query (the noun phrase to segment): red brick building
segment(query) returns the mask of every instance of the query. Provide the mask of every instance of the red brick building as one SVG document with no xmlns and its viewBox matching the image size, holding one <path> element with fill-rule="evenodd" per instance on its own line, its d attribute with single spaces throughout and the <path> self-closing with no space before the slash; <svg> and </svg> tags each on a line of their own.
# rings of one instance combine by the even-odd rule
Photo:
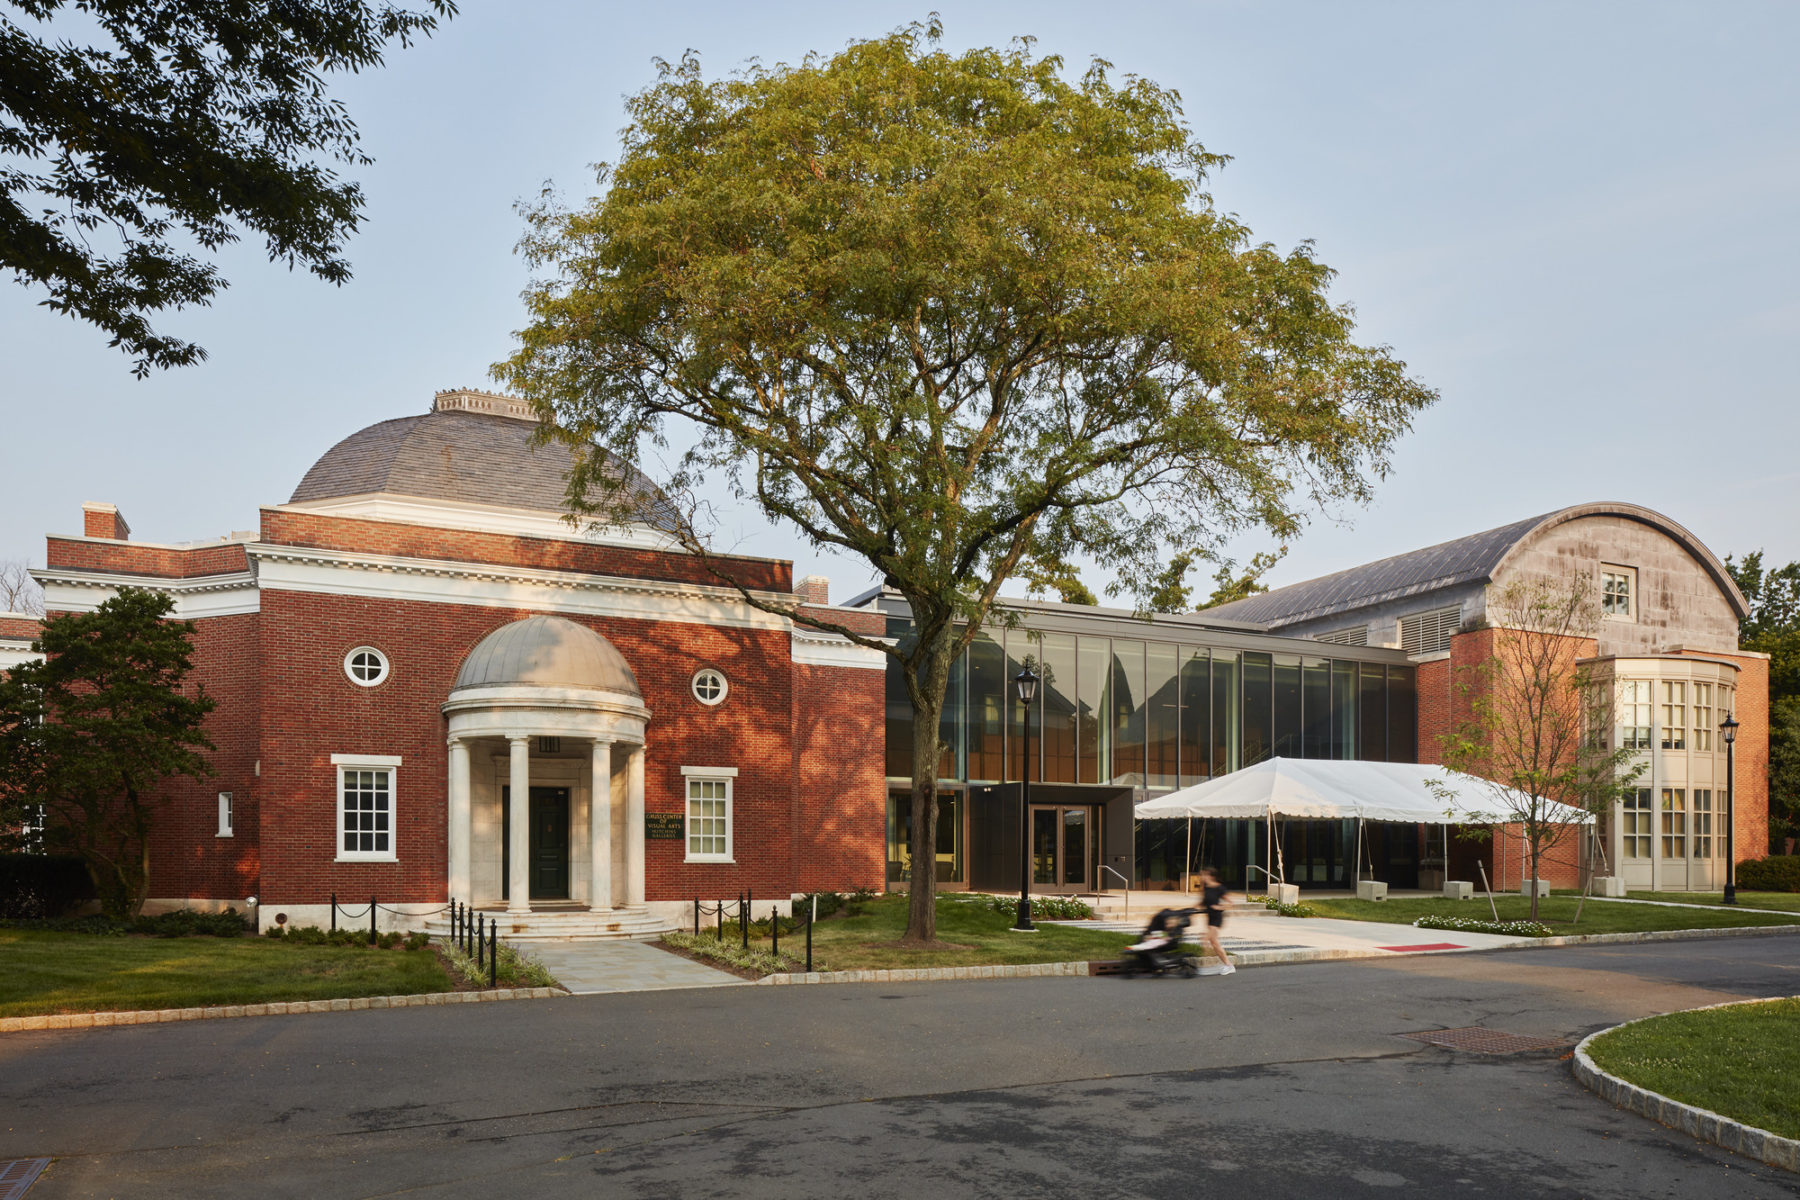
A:
<svg viewBox="0 0 1800 1200">
<path fill-rule="evenodd" d="M 219 703 L 210 720 L 215 777 L 172 784 L 150 851 L 152 907 L 219 906 L 257 896 L 262 920 L 323 923 L 333 894 L 350 906 L 379 900 L 383 925 L 416 926 L 452 898 L 505 913 L 512 937 L 644 933 L 676 923 L 694 900 L 879 885 L 883 875 L 883 655 L 750 605 L 668 536 L 666 501 L 644 480 L 639 517 L 623 529 L 579 530 L 562 519 L 566 449 L 531 446 L 530 412 L 509 398 L 462 390 L 438 394 L 430 413 L 381 422 L 345 438 L 316 462 L 286 503 L 262 508 L 256 530 L 201 544 L 162 545 L 137 542 L 113 505 L 87 505 L 83 536 L 50 536 L 41 579 L 49 612 L 90 611 L 123 584 L 165 592 L 195 628 L 195 677 Z M 734 557 L 722 560 L 731 576 L 774 605 L 825 604 L 823 581 L 794 582 L 790 562 Z M 879 614 L 831 610 L 846 627 L 881 634 Z"/>
</svg>

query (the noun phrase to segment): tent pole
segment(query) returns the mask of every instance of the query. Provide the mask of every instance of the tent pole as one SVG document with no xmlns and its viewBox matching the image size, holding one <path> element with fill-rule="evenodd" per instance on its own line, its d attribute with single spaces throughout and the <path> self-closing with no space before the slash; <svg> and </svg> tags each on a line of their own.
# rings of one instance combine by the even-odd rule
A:
<svg viewBox="0 0 1800 1200">
<path fill-rule="evenodd" d="M 1353 890 L 1355 889 L 1355 884 L 1360 882 L 1362 865 L 1363 825 L 1363 818 L 1359 815 L 1357 819 L 1357 833 L 1355 857 L 1353 875 L 1354 875 Z"/>
<path fill-rule="evenodd" d="M 1187 823 L 1187 850 L 1184 862 L 1183 883 L 1185 889 L 1191 892 L 1191 877 L 1193 870 L 1192 856 L 1193 852 L 1193 818 L 1190 814 Z"/>
</svg>

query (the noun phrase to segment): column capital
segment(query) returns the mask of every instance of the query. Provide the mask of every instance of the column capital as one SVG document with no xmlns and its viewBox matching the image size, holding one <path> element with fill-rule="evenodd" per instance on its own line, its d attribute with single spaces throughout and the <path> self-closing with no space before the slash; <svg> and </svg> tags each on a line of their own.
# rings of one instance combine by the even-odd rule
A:
<svg viewBox="0 0 1800 1200">
<path fill-rule="evenodd" d="M 532 739 L 532 735 L 526 734 L 506 734 L 508 742 L 515 745 L 523 743 L 528 746 Z"/>
</svg>

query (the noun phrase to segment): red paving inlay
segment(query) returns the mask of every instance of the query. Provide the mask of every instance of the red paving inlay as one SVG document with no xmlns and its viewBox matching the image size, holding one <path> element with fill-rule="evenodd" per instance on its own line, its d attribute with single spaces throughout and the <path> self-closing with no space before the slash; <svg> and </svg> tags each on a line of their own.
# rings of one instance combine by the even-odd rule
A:
<svg viewBox="0 0 1800 1200">
<path fill-rule="evenodd" d="M 1383 946 L 1377 948 L 1385 951 L 1396 952 L 1416 952 L 1450 950 L 1468 948 L 1464 945 L 1451 943 L 1430 943 L 1426 944 L 1395 946 Z"/>
</svg>

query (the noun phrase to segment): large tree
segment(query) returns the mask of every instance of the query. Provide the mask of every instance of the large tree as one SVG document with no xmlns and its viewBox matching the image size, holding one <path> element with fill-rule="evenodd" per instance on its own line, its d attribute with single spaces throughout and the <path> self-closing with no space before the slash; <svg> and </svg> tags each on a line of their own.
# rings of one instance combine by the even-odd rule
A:
<svg viewBox="0 0 1800 1200">
<path fill-rule="evenodd" d="M 1739 626 L 1740 646 L 1769 655 L 1769 786 L 1771 851 L 1786 848 L 1784 842 L 1800 833 L 1800 561 L 1765 569 L 1762 551 L 1754 551 L 1738 561 L 1728 556 L 1725 565 L 1750 605 Z"/>
<path fill-rule="evenodd" d="M 41 807 L 44 847 L 54 853 L 78 854 L 86 864 L 105 913 L 121 918 L 137 914 L 147 894 L 149 834 L 163 800 L 159 784 L 175 776 L 203 777 L 211 772 L 204 755 L 213 747 L 201 728 L 215 701 L 184 684 L 191 667 L 191 623 L 166 620 L 173 602 L 166 596 L 125 587 L 91 613 L 51 615 L 34 647 L 47 656 L 0 675 L 0 828 L 17 830 L 29 808 Z"/>
<path fill-rule="evenodd" d="M 530 209 L 522 251 L 541 276 L 525 294 L 531 319 L 497 377 L 536 403 L 548 429 L 578 450 L 570 497 L 598 520 L 621 520 L 633 497 L 608 455 L 631 462 L 672 434 L 694 439 L 675 455 L 669 489 L 678 498 L 720 481 L 823 550 L 860 557 L 910 605 L 914 634 L 896 645 L 814 614 L 796 618 L 897 658 L 914 713 L 912 861 L 932 861 L 940 716 L 951 662 L 991 613 L 1000 587 L 1028 561 L 1050 565 L 1080 554 L 1113 567 L 1146 599 L 1171 553 L 1215 554 L 1226 534 L 1258 526 L 1285 540 L 1313 509 L 1364 500 L 1412 416 L 1435 398 L 1386 350 L 1356 344 L 1351 310 L 1325 296 L 1332 274 L 1305 245 L 1283 254 L 1211 204 L 1204 181 L 1224 160 L 1195 141 L 1175 93 L 1097 61 L 1077 80 L 1023 39 L 1008 48 L 945 52 L 935 20 L 823 56 L 709 80 L 690 54 L 631 99 L 620 161 L 598 169 L 602 194 L 573 209 L 550 194 Z M 935 938 L 934 878 L 915 871 L 907 938 Z M 693 518 L 680 534 L 692 552 L 706 557 L 706 530 Z M 787 612 L 782 601 L 744 589 L 747 604 Z"/>
<path fill-rule="evenodd" d="M 205 0 L 3 0 L 12 15 L 0 11 L 0 266 L 45 296 L 42 304 L 97 326 L 136 361 L 134 373 L 193 363 L 205 356 L 201 346 L 153 330 L 151 316 L 165 310 L 205 304 L 228 283 L 205 256 L 238 239 L 240 227 L 264 239 L 270 257 L 339 285 L 350 277 L 342 243 L 361 221 L 362 191 L 317 159 L 367 165 L 345 104 L 327 94 L 326 75 L 378 66 L 388 42 L 429 33 L 456 9 L 451 0 L 427 0 L 426 12 L 358 0 L 290 0 L 277 4 Z"/>
<path fill-rule="evenodd" d="M 1494 825 L 1518 825 L 1524 842 L 1528 879 L 1541 879 L 1543 860 L 1554 848 L 1580 835 L 1593 817 L 1605 817 L 1643 770 L 1632 748 L 1607 744 L 1613 711 L 1613 684 L 1588 662 L 1601 617 L 1592 575 L 1576 573 L 1561 579 L 1519 579 L 1492 590 L 1486 602 L 1490 644 L 1488 656 L 1464 669 L 1456 684 L 1467 705 L 1465 716 L 1440 743 L 1443 764 L 1488 779 L 1491 804 L 1485 815 Z M 1530 917 L 1539 917 L 1539 895 L 1531 890 Z"/>
</svg>

